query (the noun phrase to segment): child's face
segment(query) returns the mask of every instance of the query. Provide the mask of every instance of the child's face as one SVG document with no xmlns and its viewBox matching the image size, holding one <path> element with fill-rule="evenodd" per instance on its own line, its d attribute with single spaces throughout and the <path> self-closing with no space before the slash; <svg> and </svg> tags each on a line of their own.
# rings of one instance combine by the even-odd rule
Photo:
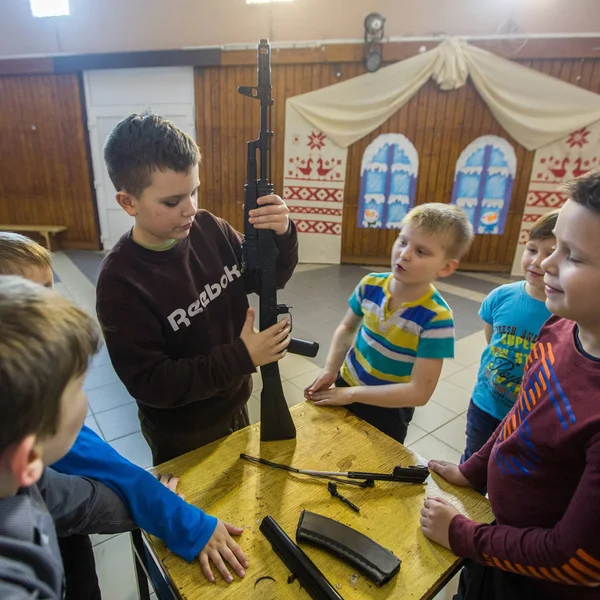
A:
<svg viewBox="0 0 600 600">
<path fill-rule="evenodd" d="M 141 196 L 137 198 L 123 192 L 117 194 L 118 201 L 130 215 L 135 217 L 136 227 L 143 236 L 143 241 L 149 244 L 159 244 L 167 240 L 176 239 L 183 239 L 188 236 L 197 211 L 197 192 L 200 184 L 199 179 L 198 164 L 187 173 L 179 173 L 169 169 L 165 171 L 156 170 L 153 174 L 151 185 L 144 190 Z"/>
<path fill-rule="evenodd" d="M 414 227 L 409 223 L 404 225 L 392 249 L 391 260 L 391 267 L 394 278 L 400 283 L 410 285 L 429 283 L 438 278 L 450 275 L 458 265 L 458 260 L 447 258 L 445 250 L 439 240 L 439 236 L 426 232 L 422 228 Z"/>
<path fill-rule="evenodd" d="M 554 237 L 541 240 L 530 240 L 527 244 L 521 260 L 521 268 L 527 283 L 537 290 L 543 292 L 545 288 L 544 279 L 544 271 L 541 266 L 542 261 L 549 257 L 553 252 L 556 241 Z"/>
<path fill-rule="evenodd" d="M 555 229 L 556 247 L 552 255 L 541 264 L 546 273 L 544 278 L 546 295 L 546 306 L 553 314 L 575 321 L 581 326 L 596 329 L 600 320 L 600 311 L 598 307 L 600 296 L 600 215 L 587 208 L 568 199 L 560 211 Z"/>
<path fill-rule="evenodd" d="M 87 411 L 87 400 L 83 388 L 85 374 L 70 381 L 64 391 L 61 400 L 61 407 L 56 435 L 48 438 L 40 438 L 38 442 L 42 448 L 42 458 L 45 465 L 50 465 L 59 460 L 68 453 L 83 425 Z"/>
<path fill-rule="evenodd" d="M 28 266 L 21 270 L 24 278 L 49 288 L 53 288 L 53 273 L 51 267 L 44 268 L 36 266 Z"/>
</svg>

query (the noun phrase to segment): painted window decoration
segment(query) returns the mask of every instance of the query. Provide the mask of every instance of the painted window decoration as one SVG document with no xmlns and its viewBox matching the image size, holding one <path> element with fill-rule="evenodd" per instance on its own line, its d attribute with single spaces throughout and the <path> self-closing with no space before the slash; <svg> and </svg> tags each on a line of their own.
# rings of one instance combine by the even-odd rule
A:
<svg viewBox="0 0 600 600">
<path fill-rule="evenodd" d="M 384 134 L 377 137 L 367 148 L 364 153 L 361 166 L 361 180 L 359 204 L 358 226 L 364 228 L 382 228 L 392 229 L 399 228 L 404 217 L 414 204 L 418 167 L 418 155 L 414 145 L 402 134 Z"/>
<path fill-rule="evenodd" d="M 503 234 L 516 174 L 516 157 L 514 149 L 505 139 L 489 135 L 480 137 L 466 147 L 461 154 L 457 162 L 453 190 L 452 203 L 463 209 L 469 218 L 476 234 Z"/>
</svg>

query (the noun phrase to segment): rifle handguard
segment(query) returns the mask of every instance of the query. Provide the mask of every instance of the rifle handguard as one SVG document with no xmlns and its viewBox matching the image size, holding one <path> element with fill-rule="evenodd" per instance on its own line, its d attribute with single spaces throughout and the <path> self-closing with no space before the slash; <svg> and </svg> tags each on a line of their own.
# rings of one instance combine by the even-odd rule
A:
<svg viewBox="0 0 600 600">
<path fill-rule="evenodd" d="M 275 552 L 286 566 L 297 579 L 313 600 L 344 600 L 311 560 L 291 539 L 281 528 L 272 517 L 266 516 L 261 523 L 260 530 L 270 543 Z"/>
</svg>

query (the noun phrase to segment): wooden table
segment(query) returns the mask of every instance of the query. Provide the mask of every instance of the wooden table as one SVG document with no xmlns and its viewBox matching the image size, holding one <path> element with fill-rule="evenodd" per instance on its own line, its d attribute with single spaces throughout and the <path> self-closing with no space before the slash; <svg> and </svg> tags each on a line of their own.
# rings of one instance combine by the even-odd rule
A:
<svg viewBox="0 0 600 600">
<path fill-rule="evenodd" d="M 156 471 L 180 476 L 179 491 L 184 494 L 187 501 L 222 519 L 247 528 L 239 540 L 250 564 L 244 579 L 237 579 L 229 586 L 217 577 L 217 584 L 211 584 L 206 581 L 197 562 L 189 564 L 169 551 L 161 541 L 148 536 L 149 546 L 180 598 L 192 600 L 209 598 L 279 600 L 285 598 L 310 598 L 297 581 L 287 584 L 289 572 L 258 528 L 264 516 L 271 515 L 293 540 L 301 510 L 306 509 L 335 519 L 362 532 L 393 552 L 402 562 L 400 573 L 380 589 L 360 573 L 355 583 L 350 580 L 357 571 L 326 552 L 303 543 L 301 547 L 345 599 L 382 598 L 420 599 L 433 597 L 460 567 L 461 560 L 452 553 L 425 538 L 419 527 L 420 512 L 425 495 L 439 495 L 451 500 L 464 514 L 479 522 L 490 522 L 493 517 L 487 500 L 472 490 L 454 487 L 433 474 L 424 485 L 377 481 L 374 488 L 363 489 L 338 484 L 338 490 L 361 508 L 359 515 L 328 493 L 326 482 L 250 463 L 239 458 L 241 452 L 307 469 L 390 472 L 395 465 L 425 464 L 425 460 L 344 409 L 315 407 L 309 403 L 301 403 L 291 409 L 297 429 L 297 440 L 260 443 L 258 423 L 228 437 L 161 465 Z M 264 575 L 274 578 L 258 581 Z"/>
</svg>

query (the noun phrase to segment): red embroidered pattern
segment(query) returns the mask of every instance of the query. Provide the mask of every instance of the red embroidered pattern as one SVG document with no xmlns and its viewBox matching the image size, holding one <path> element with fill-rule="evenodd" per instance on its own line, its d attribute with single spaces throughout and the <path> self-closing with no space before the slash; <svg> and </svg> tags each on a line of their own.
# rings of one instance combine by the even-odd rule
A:
<svg viewBox="0 0 600 600">
<path fill-rule="evenodd" d="M 342 228 L 341 223 L 323 221 L 305 220 L 294 220 L 297 230 L 301 233 L 313 233 L 337 235 L 341 235 Z"/>
<path fill-rule="evenodd" d="M 289 200 L 321 201 L 324 202 L 343 202 L 343 189 L 296 186 L 284 186 L 284 199 Z"/>
</svg>

